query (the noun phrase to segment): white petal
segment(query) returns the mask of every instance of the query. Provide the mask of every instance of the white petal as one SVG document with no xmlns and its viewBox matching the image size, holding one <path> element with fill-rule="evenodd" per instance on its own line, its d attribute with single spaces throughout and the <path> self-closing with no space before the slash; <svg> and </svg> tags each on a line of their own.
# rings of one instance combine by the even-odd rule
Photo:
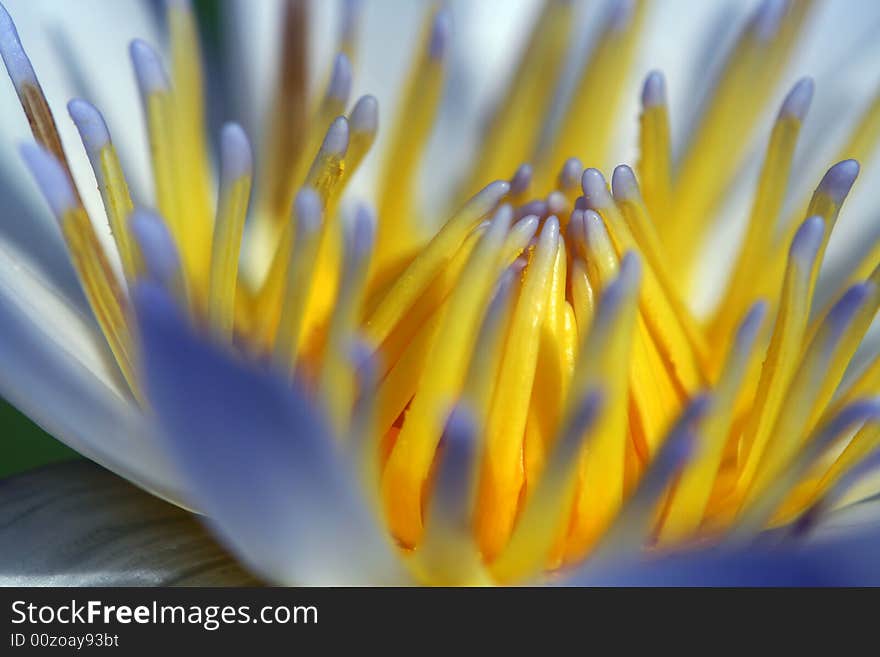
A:
<svg viewBox="0 0 880 657">
<path fill-rule="evenodd" d="M 183 505 L 186 499 L 183 489 L 156 449 L 148 421 L 126 391 L 109 349 L 95 327 L 22 262 L 0 245 L 0 324 L 3 328 L 0 343 L 0 393 L 51 434 L 82 454 L 156 494 Z"/>
<path fill-rule="evenodd" d="M 164 446 L 190 483 L 197 503 L 218 535 L 252 570 L 277 583 L 315 585 L 395 584 L 405 580 L 389 540 L 365 501 L 353 464 L 345 457 L 320 408 L 275 373 L 263 371 L 192 333 L 166 292 L 147 282 L 136 287 L 134 294 L 143 346 L 145 390 L 163 430 Z"/>
</svg>

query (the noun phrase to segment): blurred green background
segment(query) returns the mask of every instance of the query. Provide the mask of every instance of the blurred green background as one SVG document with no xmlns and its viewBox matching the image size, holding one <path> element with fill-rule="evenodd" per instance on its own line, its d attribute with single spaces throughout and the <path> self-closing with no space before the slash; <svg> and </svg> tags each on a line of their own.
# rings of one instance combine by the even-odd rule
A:
<svg viewBox="0 0 880 657">
<path fill-rule="evenodd" d="M 80 458 L 78 454 L 43 431 L 4 399 L 0 398 L 0 478 L 50 463 Z M 204 47 L 209 50 L 208 55 L 215 56 L 217 52 L 210 52 L 216 47 L 219 33 L 221 3 L 216 0 L 197 0 L 194 4 L 199 17 Z"/>
<path fill-rule="evenodd" d="M 77 454 L 44 432 L 5 400 L 0 397 L 0 456 L 0 478 L 48 463 L 80 458 Z"/>
</svg>

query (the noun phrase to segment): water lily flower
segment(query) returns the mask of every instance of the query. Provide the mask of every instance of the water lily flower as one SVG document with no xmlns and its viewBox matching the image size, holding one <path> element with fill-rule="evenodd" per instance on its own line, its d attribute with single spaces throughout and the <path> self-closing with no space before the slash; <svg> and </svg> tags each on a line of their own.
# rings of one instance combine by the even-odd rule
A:
<svg viewBox="0 0 880 657">
<path fill-rule="evenodd" d="M 867 15 L 856 20 L 846 3 L 779 0 L 697 9 L 690 3 L 606 0 L 586 12 L 569 0 L 546 0 L 524 10 L 513 3 L 339 3 L 337 38 L 325 38 L 305 0 L 271 3 L 217 2 L 222 29 L 205 41 L 190 2 L 168 0 L 152 18 L 145 3 L 92 3 L 104 62 L 87 57 L 90 45 L 30 29 L 30 3 L 7 0 L 0 12 L 0 49 L 10 81 L 3 113 L 32 134 L 17 150 L 46 203 L 4 209 L 0 264 L 0 384 L 4 395 L 61 441 L 154 496 L 198 514 L 216 538 L 255 576 L 279 584 L 401 584 L 864 583 L 880 581 L 876 523 L 842 529 L 875 490 L 880 441 L 880 360 L 869 330 L 880 305 L 880 249 L 868 219 L 879 199 L 868 181 L 880 131 L 879 97 Z M 65 74 L 50 79 L 32 53 L 54 48 Z M 698 33 L 680 37 L 683 9 L 706 14 Z M 521 34 L 477 28 L 518 15 Z M 418 14 L 423 27 L 405 30 L 393 14 Z M 77 92 L 65 109 L 49 82 Z M 351 95 L 362 72 L 376 95 Z M 40 222 L 47 206 L 60 232 Z M 18 155 L 9 138 L 3 161 Z M 51 250 L 61 235 L 66 258 Z"/>
</svg>

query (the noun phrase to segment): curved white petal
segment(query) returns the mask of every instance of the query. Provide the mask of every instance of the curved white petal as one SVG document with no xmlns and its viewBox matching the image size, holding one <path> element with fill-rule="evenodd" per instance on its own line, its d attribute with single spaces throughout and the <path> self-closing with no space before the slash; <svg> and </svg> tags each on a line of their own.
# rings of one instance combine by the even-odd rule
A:
<svg viewBox="0 0 880 657">
<path fill-rule="evenodd" d="M 134 293 L 144 351 L 145 390 L 163 431 L 164 446 L 192 487 L 195 501 L 222 540 L 257 573 L 282 584 L 327 585 L 392 584 L 406 581 L 389 541 L 367 504 L 351 462 L 344 454 L 318 406 L 277 375 L 242 362 L 223 347 L 211 345 L 188 328 L 168 295 L 152 283 L 139 284 Z"/>
<path fill-rule="evenodd" d="M 151 492 L 183 505 L 187 496 L 156 448 L 148 421 L 129 396 L 107 346 L 93 324 L 68 304 L 22 261 L 0 245 L 0 393 L 50 433 L 74 449 Z"/>
</svg>

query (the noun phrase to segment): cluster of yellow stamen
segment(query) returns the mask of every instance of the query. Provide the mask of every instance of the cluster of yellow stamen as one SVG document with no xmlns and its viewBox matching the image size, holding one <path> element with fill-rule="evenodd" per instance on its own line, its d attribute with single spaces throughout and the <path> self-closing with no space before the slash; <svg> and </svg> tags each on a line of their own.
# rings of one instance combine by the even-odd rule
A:
<svg viewBox="0 0 880 657">
<path fill-rule="evenodd" d="M 224 128 L 216 208 L 203 126 L 202 78 L 193 14 L 185 2 L 169 2 L 172 75 L 167 77 L 159 55 L 141 41 L 132 45 L 151 148 L 157 207 L 180 258 L 174 293 L 205 333 L 307 384 L 340 436 L 361 433 L 364 468 L 377 511 L 424 581 L 451 583 L 516 580 L 578 561 L 615 532 L 625 505 L 656 464 L 675 423 L 684 417 L 699 439 L 692 458 L 649 501 L 648 526 L 638 540 L 668 547 L 752 525 L 787 522 L 803 513 L 880 443 L 878 424 L 861 419 L 854 436 L 833 423 L 850 403 L 880 391 L 878 359 L 842 391 L 844 372 L 880 305 L 877 249 L 857 267 L 837 303 L 810 318 L 814 287 L 826 244 L 859 165 L 848 159 L 834 166 L 795 218 L 780 217 L 797 140 L 813 87 L 804 80 L 790 92 L 772 129 L 745 236 L 726 290 L 709 318 L 695 318 L 687 302 L 697 255 L 812 4 L 766 1 L 737 42 L 682 158 L 673 164 L 663 78 L 653 72 L 644 85 L 637 172 L 618 166 L 609 186 L 600 172 L 566 156 L 604 163 L 647 8 L 639 1 L 612 2 L 594 50 L 556 130 L 541 134 L 571 33 L 571 2 L 547 0 L 462 190 L 475 193 L 434 235 L 426 234 L 416 198 L 419 165 L 442 94 L 450 22 L 445 8 L 431 14 L 400 107 L 378 189 L 378 224 L 364 207 L 345 223 L 336 216 L 344 188 L 371 148 L 377 129 L 376 100 L 365 96 L 346 115 L 355 42 L 349 23 L 323 97 L 310 111 L 306 101 L 305 4 L 287 2 L 282 60 L 252 203 L 250 146 L 237 125 Z M 117 281 L 75 191 L 58 216 L 81 281 L 125 378 L 138 394 L 126 287 L 149 272 L 128 223 L 134 207 L 113 144 L 81 126 L 101 119 L 94 108 L 75 100 L 70 111 L 80 126 L 123 266 L 124 282 Z M 10 69 L 36 139 L 66 171 L 64 185 L 74 190 L 52 116 L 34 75 L 20 78 Z M 444 435 L 452 408 L 467 414 L 474 454 L 457 478 L 442 471 Z M 866 159 L 880 136 L 880 100 L 873 102 L 840 155 Z M 459 488 L 467 528 L 461 528 L 443 495 L 432 501 L 435 475 Z M 351 357 L 353 344 L 367 345 L 376 367 L 370 387 Z M 243 259 L 260 263 L 252 276 L 238 270 L 246 216 L 251 214 Z M 516 172 L 510 182 L 486 182 Z M 693 401 L 705 390 L 709 403 Z"/>
</svg>

